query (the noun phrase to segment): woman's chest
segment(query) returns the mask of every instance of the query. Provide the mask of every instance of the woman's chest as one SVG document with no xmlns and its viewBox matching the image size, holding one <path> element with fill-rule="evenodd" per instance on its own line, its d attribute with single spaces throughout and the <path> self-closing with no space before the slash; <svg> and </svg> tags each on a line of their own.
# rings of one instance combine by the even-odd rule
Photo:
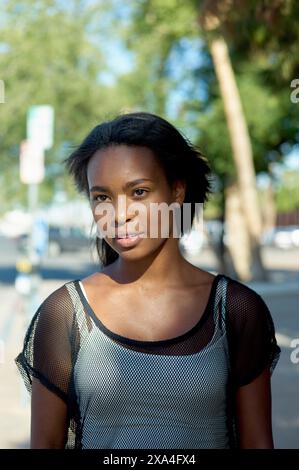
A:
<svg viewBox="0 0 299 470">
<path fill-rule="evenodd" d="M 207 347 L 197 353 L 189 355 L 161 355 L 127 348 L 126 345 L 120 344 L 103 334 L 102 330 L 94 329 L 89 340 L 82 345 L 75 364 L 74 374 L 77 396 L 89 406 L 93 400 L 99 401 L 111 408 L 112 403 L 129 402 L 135 405 L 142 399 L 148 406 L 152 404 L 155 408 L 162 400 L 168 408 L 172 402 L 176 402 L 180 410 L 182 406 L 182 396 L 189 404 L 193 403 L 197 408 L 202 404 L 205 408 L 208 399 L 216 406 L 224 403 L 228 373 L 227 355 L 225 349 L 224 338 L 220 336 Z M 187 405 L 186 412 L 187 416 L 190 410 Z M 106 408 L 101 406 L 97 409 Z"/>
<path fill-rule="evenodd" d="M 128 291 L 123 289 L 106 289 L 103 293 L 97 292 L 97 295 L 93 295 L 90 301 L 92 305 L 93 310 L 102 323 L 111 331 L 119 335 L 129 338 L 141 341 L 157 341 L 171 338 L 182 335 L 194 327 L 200 320 L 206 308 L 208 300 L 209 294 L 206 289 L 182 289 L 178 292 L 171 291 L 165 292 L 158 290 L 137 289 Z"/>
</svg>

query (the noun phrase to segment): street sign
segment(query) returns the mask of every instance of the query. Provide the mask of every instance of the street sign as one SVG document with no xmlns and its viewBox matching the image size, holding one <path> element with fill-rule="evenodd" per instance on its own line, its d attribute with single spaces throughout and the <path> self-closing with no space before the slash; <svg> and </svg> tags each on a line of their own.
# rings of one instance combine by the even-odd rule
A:
<svg viewBox="0 0 299 470">
<path fill-rule="evenodd" d="M 54 117 L 54 108 L 49 105 L 36 105 L 29 108 L 27 115 L 27 140 L 34 142 L 38 145 L 45 150 L 49 149 L 53 144 Z"/>
<path fill-rule="evenodd" d="M 36 184 L 42 182 L 44 175 L 44 150 L 38 145 L 34 142 L 24 140 L 26 141 L 22 141 L 20 148 L 20 179 L 22 183 L 29 184 Z"/>
<path fill-rule="evenodd" d="M 0 104 L 3 103 L 1 104 L 5 103 L 5 85 L 3 80 L 0 80 Z"/>
<path fill-rule="evenodd" d="M 47 253 L 48 249 L 49 233 L 49 229 L 47 221 L 44 218 L 40 217 L 35 219 L 32 230 L 32 241 L 34 250 L 39 257 L 42 258 Z"/>
</svg>

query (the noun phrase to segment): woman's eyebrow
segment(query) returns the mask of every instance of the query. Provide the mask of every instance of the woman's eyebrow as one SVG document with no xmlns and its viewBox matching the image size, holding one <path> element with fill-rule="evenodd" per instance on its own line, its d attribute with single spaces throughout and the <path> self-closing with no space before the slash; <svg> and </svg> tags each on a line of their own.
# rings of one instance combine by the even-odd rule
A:
<svg viewBox="0 0 299 470">
<path fill-rule="evenodd" d="M 154 181 L 148 178 L 141 178 L 139 179 L 133 180 L 129 182 L 128 182 L 124 185 L 123 189 L 126 189 L 136 185 L 142 183 L 146 181 Z M 89 189 L 90 192 L 99 191 L 109 191 L 109 187 L 102 186 L 98 185 L 96 185 Z"/>
</svg>

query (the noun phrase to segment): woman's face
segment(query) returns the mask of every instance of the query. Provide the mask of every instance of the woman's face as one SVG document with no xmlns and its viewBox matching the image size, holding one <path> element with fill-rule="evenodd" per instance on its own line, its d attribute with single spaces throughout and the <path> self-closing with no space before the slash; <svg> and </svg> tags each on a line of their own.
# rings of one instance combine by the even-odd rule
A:
<svg viewBox="0 0 299 470">
<path fill-rule="evenodd" d="M 185 192 L 185 186 L 183 182 L 178 181 L 171 187 L 168 182 L 160 162 L 149 148 L 138 146 L 114 145 L 105 149 L 97 151 L 89 161 L 87 169 L 87 176 L 89 188 L 90 200 L 94 218 L 101 236 L 121 257 L 130 259 L 142 258 L 157 250 L 165 240 L 173 236 L 173 211 L 169 211 L 169 205 L 176 203 L 177 208 L 183 203 Z M 122 238 L 129 233 L 142 234 L 131 238 Z M 158 210 L 159 204 L 164 203 L 162 212 Z M 108 208 L 110 212 L 103 212 Z"/>
</svg>

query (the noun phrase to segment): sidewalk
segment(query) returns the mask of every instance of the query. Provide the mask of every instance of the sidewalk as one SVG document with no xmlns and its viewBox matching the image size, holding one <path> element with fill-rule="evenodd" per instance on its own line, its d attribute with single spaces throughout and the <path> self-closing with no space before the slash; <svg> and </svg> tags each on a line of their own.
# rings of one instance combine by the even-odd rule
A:
<svg viewBox="0 0 299 470">
<path fill-rule="evenodd" d="M 271 248 L 267 248 L 262 251 L 262 254 L 264 265 L 268 272 L 269 276 L 269 281 L 264 282 L 260 281 L 252 281 L 244 284 L 246 284 L 262 296 L 299 293 L 299 249 L 287 252 L 283 251 L 271 250 Z M 198 255 L 188 258 L 188 260 L 197 266 L 207 270 L 215 274 L 217 273 L 217 261 L 213 252 L 208 249 L 203 249 Z"/>
<path fill-rule="evenodd" d="M 299 298 L 299 273 L 295 266 L 299 264 L 298 257 L 290 256 L 289 263 L 287 267 L 282 256 L 281 262 L 278 258 L 275 265 L 270 253 L 266 264 L 271 261 L 271 275 L 274 281 L 270 283 L 260 283 L 254 282 L 247 284 L 263 296 L 268 296 L 276 318 L 281 329 L 277 332 L 277 339 L 283 350 L 283 359 L 274 379 L 274 399 L 279 405 L 273 420 L 277 425 L 277 442 L 283 446 L 285 442 L 296 442 L 297 425 L 294 420 L 299 413 L 295 403 L 294 387 L 296 386 L 299 366 L 292 365 L 289 360 L 290 342 L 291 336 L 297 334 L 299 339 L 299 321 L 295 314 Z M 0 340 L 5 341 L 4 356 L 4 362 L 0 364 L 0 448 L 5 449 L 28 448 L 30 431 L 30 407 L 29 396 L 24 386 L 14 361 L 14 359 L 21 350 L 25 331 L 26 319 L 13 284 L 0 284 L 0 291 L 2 311 L 0 318 Z M 49 294 L 69 280 L 70 279 L 43 279 L 40 296 L 42 300 L 46 298 Z M 211 253 L 206 251 L 200 253 L 200 267 L 215 273 L 216 264 Z M 290 308 L 287 312 L 280 306 L 285 305 L 285 299 L 289 302 Z M 282 433 L 291 432 L 286 441 Z M 287 377 L 289 386 L 287 390 L 285 383 Z M 289 276 L 285 275 L 288 268 Z M 58 261 L 63 264 L 64 260 Z M 282 380 L 282 384 L 278 383 Z"/>
<path fill-rule="evenodd" d="M 3 355 L 0 365 L 0 449 L 20 449 L 29 447 L 30 425 L 30 399 L 14 361 L 21 349 L 25 330 L 25 326 L 27 322 L 19 303 L 18 298 L 13 286 L 6 287 L 0 285 L 1 306 L 4 306 L 8 314 L 6 318 L 1 318 L 0 329 L 2 335 L 5 334 L 6 338 L 2 339 L 4 342 Z M 54 290 L 65 282 L 60 281 L 47 281 L 42 283 L 41 295 L 44 299 L 47 296 Z"/>
</svg>

